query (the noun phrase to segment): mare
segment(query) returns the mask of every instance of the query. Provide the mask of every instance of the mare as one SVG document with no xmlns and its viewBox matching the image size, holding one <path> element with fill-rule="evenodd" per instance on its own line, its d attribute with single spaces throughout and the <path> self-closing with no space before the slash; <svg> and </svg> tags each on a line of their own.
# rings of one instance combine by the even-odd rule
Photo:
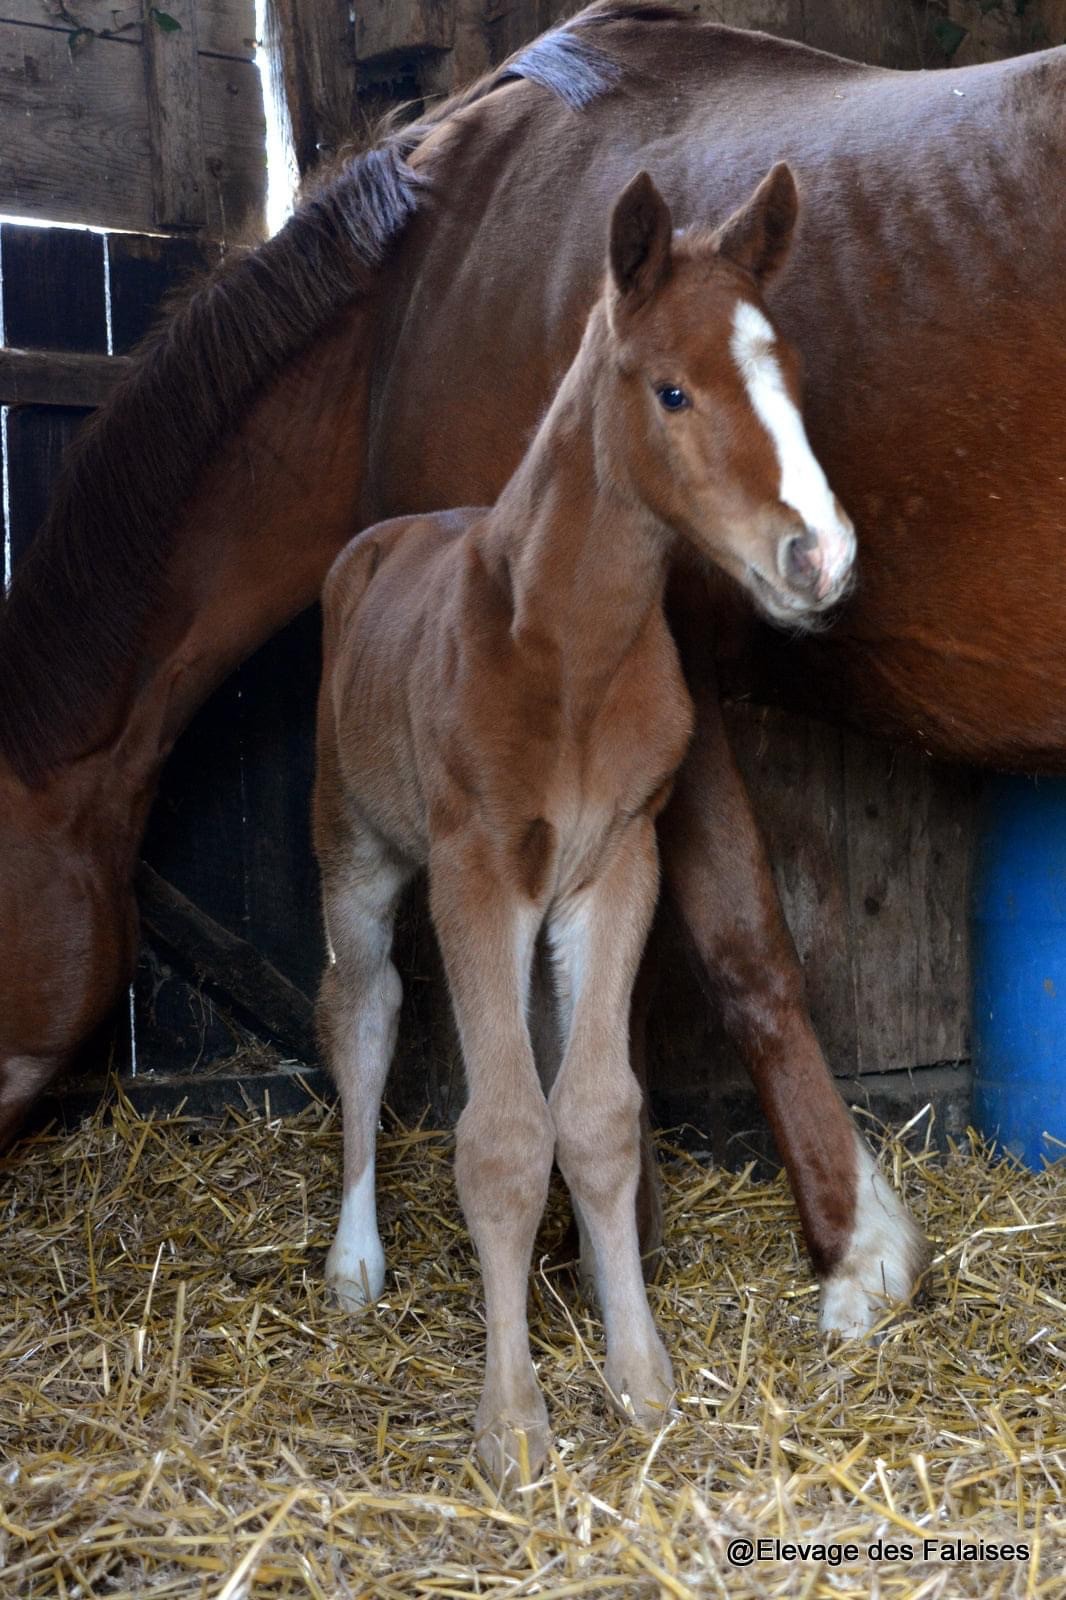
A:
<svg viewBox="0 0 1066 1600">
<path fill-rule="evenodd" d="M 729 213 L 775 160 L 788 158 L 807 202 L 794 248 L 769 297 L 777 325 L 805 353 L 805 417 L 813 447 L 859 529 L 860 581 L 832 629 L 797 641 L 756 631 L 732 578 L 679 571 L 670 602 L 697 708 L 696 735 L 659 828 L 665 880 L 774 1131 L 823 1291 L 822 1322 L 858 1330 L 877 1317 L 884 1279 L 916 1274 L 902 1208 L 882 1202 L 871 1161 L 835 1088 L 806 1011 L 802 975 L 717 707 L 720 676 L 759 686 L 948 757 L 1051 770 L 1066 765 L 1066 474 L 1066 299 L 1063 295 L 1066 50 L 939 74 L 886 72 L 666 10 L 621 5 L 593 6 L 428 118 L 327 174 L 283 232 L 208 282 L 142 350 L 128 379 L 84 434 L 0 618 L 0 1116 L 7 1130 L 107 1007 L 129 973 L 136 933 L 130 880 L 160 763 L 197 704 L 240 658 L 311 600 L 351 531 L 390 515 L 495 501 L 576 348 L 603 270 L 597 230 L 630 173 L 648 167 L 680 225 Z"/>
<path fill-rule="evenodd" d="M 591 311 L 578 351 L 521 462 L 493 506 L 396 519 L 359 534 L 336 561 L 326 582 L 314 826 L 330 955 L 317 1010 L 325 1054 L 341 1091 L 345 1142 L 343 1210 L 326 1273 L 343 1302 L 356 1307 L 381 1294 L 385 1269 L 373 1198 L 375 1137 L 402 989 L 390 956 L 398 896 L 415 870 L 428 865 L 431 909 L 461 1037 L 469 1095 L 457 1128 L 456 1185 L 483 1271 L 487 1333 L 486 1378 L 475 1427 L 484 1464 L 497 1479 L 540 1472 L 551 1434 L 532 1362 L 526 1316 L 527 1276 L 554 1158 L 567 1181 L 604 1314 L 607 1384 L 623 1410 L 645 1425 L 661 1421 L 674 1379 L 645 1296 L 635 1206 L 640 1171 L 641 1091 L 627 1054 L 630 998 L 659 887 L 655 826 L 692 732 L 692 709 L 663 607 L 673 543 L 732 571 L 770 613 L 800 622 L 837 602 L 851 577 L 855 537 L 807 443 L 798 403 L 797 362 L 772 325 L 759 291 L 785 260 L 797 210 L 793 175 L 780 164 L 717 233 L 694 229 L 672 241 L 671 214 L 646 172 L 629 182 L 610 218 L 607 280 Z M 527 1019 L 536 939 L 544 934 L 555 978 L 562 1059 L 539 1072 Z"/>
</svg>

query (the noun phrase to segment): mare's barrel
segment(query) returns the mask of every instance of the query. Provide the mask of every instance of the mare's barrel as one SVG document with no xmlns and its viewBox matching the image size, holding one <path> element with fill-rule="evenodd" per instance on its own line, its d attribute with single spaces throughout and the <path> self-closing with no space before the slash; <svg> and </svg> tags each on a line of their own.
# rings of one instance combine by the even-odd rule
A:
<svg viewBox="0 0 1066 1600">
<path fill-rule="evenodd" d="M 1066 779 L 989 778 L 981 804 L 972 903 L 974 1125 L 1032 1168 L 1066 1154 Z"/>
</svg>

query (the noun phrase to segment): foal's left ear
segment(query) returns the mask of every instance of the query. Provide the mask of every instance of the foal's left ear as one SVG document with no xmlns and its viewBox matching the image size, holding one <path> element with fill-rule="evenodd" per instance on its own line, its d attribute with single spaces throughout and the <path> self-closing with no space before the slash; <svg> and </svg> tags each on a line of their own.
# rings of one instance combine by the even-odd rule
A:
<svg viewBox="0 0 1066 1600">
<path fill-rule="evenodd" d="M 772 168 L 749 199 L 716 231 L 715 240 L 719 253 L 751 273 L 760 284 L 768 282 L 782 266 L 787 256 L 799 210 L 797 187 L 790 167 L 782 161 Z"/>
<path fill-rule="evenodd" d="M 642 171 L 630 181 L 616 203 L 610 223 L 609 262 L 614 286 L 627 305 L 634 309 L 648 299 L 662 283 L 668 272 L 672 229 L 671 213 L 658 189 L 646 171 Z"/>
</svg>

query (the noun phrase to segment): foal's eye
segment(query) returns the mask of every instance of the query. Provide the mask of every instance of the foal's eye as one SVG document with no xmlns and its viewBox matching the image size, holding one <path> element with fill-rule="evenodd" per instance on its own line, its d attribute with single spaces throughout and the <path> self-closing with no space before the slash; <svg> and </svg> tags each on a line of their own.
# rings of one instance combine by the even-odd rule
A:
<svg viewBox="0 0 1066 1600">
<path fill-rule="evenodd" d="M 667 385 L 658 388 L 656 392 L 660 403 L 666 410 L 675 412 L 685 408 L 689 405 L 689 400 L 684 390 L 679 387 Z"/>
</svg>

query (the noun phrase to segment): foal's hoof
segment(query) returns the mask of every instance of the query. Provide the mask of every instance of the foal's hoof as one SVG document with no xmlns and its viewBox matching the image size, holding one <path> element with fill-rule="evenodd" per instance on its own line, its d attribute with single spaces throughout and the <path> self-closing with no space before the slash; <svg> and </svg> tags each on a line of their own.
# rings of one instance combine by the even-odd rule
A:
<svg viewBox="0 0 1066 1600">
<path fill-rule="evenodd" d="M 613 1406 L 623 1418 L 650 1431 L 656 1431 L 669 1419 L 675 1386 L 671 1362 L 662 1344 L 656 1339 L 655 1346 L 642 1355 L 614 1360 L 609 1357 L 605 1367 L 605 1376 L 611 1392 Z"/>
<path fill-rule="evenodd" d="M 351 1313 L 360 1313 L 380 1298 L 384 1290 L 385 1266 L 383 1255 L 367 1260 L 362 1257 L 357 1261 L 336 1257 L 332 1248 L 326 1260 L 325 1278 L 328 1297 L 340 1308 Z"/>
<path fill-rule="evenodd" d="M 538 1395 L 535 1402 L 530 1401 L 491 1416 L 487 1415 L 484 1401 L 478 1412 L 476 1423 L 476 1445 L 479 1458 L 490 1481 L 502 1489 L 530 1483 L 540 1476 L 546 1464 L 551 1443 L 551 1431 L 543 1398 Z"/>
</svg>

